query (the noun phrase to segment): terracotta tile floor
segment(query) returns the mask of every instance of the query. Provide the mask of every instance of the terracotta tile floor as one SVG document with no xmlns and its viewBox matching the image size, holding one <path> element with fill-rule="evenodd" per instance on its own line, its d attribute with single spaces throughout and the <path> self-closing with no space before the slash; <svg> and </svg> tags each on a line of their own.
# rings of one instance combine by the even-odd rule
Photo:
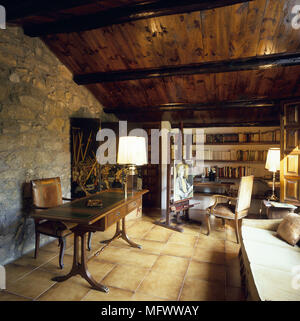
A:
<svg viewBox="0 0 300 321">
<path fill-rule="evenodd" d="M 17 300 L 53 300 L 72 301 L 87 300 L 96 301 L 147 300 L 158 301 L 177 300 L 181 301 L 188 300 L 196 301 L 215 300 L 245 300 L 241 285 L 238 256 L 239 247 L 236 243 L 234 230 L 229 222 L 224 229 L 218 219 L 212 218 L 212 233 L 207 237 L 205 223 L 199 224 L 185 224 L 183 234 L 152 224 L 157 219 L 152 212 L 152 216 L 145 216 L 141 219 L 127 222 L 128 235 L 136 242 L 143 246 L 142 250 L 129 247 L 125 241 L 121 240 L 114 241 L 98 256 L 93 255 L 102 247 L 100 241 L 111 237 L 114 233 L 114 226 L 104 232 L 94 233 L 92 240 L 92 249 L 89 255 L 88 269 L 96 280 L 109 287 L 110 291 L 108 294 L 91 289 L 90 285 L 80 276 L 75 276 L 64 282 L 60 283 L 50 280 L 55 276 L 68 273 L 72 264 L 72 236 L 67 239 L 67 249 L 64 258 L 65 269 L 60 270 L 58 266 L 58 251 L 57 240 L 41 248 L 37 259 L 33 259 L 33 252 L 25 255 L 6 266 L 7 280 L 7 289 L 0 292 L 0 301 Z"/>
</svg>

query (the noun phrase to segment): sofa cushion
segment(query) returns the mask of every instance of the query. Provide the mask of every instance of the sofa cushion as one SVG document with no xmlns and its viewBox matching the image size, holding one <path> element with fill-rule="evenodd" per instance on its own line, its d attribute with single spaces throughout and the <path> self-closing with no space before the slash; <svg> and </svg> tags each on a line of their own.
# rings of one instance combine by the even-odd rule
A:
<svg viewBox="0 0 300 321">
<path fill-rule="evenodd" d="M 269 267 L 265 267 L 260 265 L 253 264 L 251 267 L 253 279 L 259 296 L 260 300 L 273 301 L 300 301 L 300 290 L 296 288 L 299 287 L 298 286 L 293 279 L 296 276 L 290 272 L 274 269 Z"/>
<path fill-rule="evenodd" d="M 280 223 L 281 223 L 283 219 L 250 219 L 244 218 L 242 222 L 242 226 L 249 226 L 253 228 L 257 228 L 261 229 L 274 231 L 276 232 Z"/>
<path fill-rule="evenodd" d="M 300 239 L 300 217 L 298 214 L 290 213 L 291 214 L 287 215 L 279 225 L 277 232 L 280 237 L 284 240 L 290 244 L 294 246 Z"/>
<path fill-rule="evenodd" d="M 249 261 L 250 265 L 254 264 L 258 264 L 263 266 L 288 272 L 290 273 L 294 266 L 300 265 L 300 252 L 298 247 L 296 250 L 291 247 L 287 247 L 275 246 L 271 244 L 264 243 L 246 239 L 244 239 L 243 242 L 244 251 L 247 253 L 247 258 Z"/>
<path fill-rule="evenodd" d="M 242 238 L 248 240 L 256 241 L 257 242 L 264 243 L 285 248 L 294 249 L 292 250 L 300 251 L 300 248 L 297 246 L 293 247 L 281 239 L 277 234 L 277 232 L 269 230 L 251 227 L 249 226 L 242 226 L 241 231 L 242 229 Z"/>
</svg>

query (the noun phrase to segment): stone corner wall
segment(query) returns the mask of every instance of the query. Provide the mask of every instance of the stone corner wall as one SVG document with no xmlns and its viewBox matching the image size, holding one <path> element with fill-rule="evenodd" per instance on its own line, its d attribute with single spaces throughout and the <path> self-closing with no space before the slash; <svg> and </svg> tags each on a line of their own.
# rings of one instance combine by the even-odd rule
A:
<svg viewBox="0 0 300 321">
<path fill-rule="evenodd" d="M 70 117 L 99 118 L 103 121 L 116 121 L 115 117 L 104 113 L 101 105 L 85 87 L 77 86 L 72 80 L 72 75 L 69 71 L 55 56 L 40 39 L 24 36 L 22 29 L 18 27 L 9 27 L 5 30 L 0 30 L 0 173 L 1 177 L 0 198 L 0 264 L 5 264 L 19 257 L 34 248 L 34 224 L 29 215 L 30 199 L 30 187 L 29 182 L 33 179 L 60 176 L 62 183 L 63 195 L 68 196 L 70 192 L 71 171 L 70 166 Z M 41 244 L 49 241 L 48 237 L 42 237 Z"/>
</svg>

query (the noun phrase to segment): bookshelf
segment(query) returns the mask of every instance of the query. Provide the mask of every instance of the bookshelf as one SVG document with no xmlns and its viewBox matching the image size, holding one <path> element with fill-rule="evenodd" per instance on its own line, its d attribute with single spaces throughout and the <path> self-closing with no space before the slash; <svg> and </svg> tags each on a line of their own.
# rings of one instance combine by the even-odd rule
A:
<svg viewBox="0 0 300 321">
<path fill-rule="evenodd" d="M 265 169 L 265 165 L 268 149 L 272 147 L 280 147 L 280 127 L 228 127 L 224 128 L 205 128 L 199 129 L 195 128 L 184 129 L 185 136 L 192 136 L 188 138 L 191 143 L 191 147 L 189 151 L 190 157 L 194 158 L 195 162 L 199 164 L 200 172 L 194 175 L 208 178 L 208 173 L 210 169 L 216 172 L 216 177 L 220 178 L 231 178 L 235 179 L 243 176 L 252 175 L 264 179 L 270 179 L 272 174 Z M 176 150 L 176 146 L 172 146 L 172 158 L 174 159 Z M 199 147 L 199 141 L 201 145 L 201 151 L 197 153 L 196 143 Z M 186 151 L 186 147 L 183 145 L 183 158 L 185 158 Z"/>
<path fill-rule="evenodd" d="M 188 139 L 193 143 L 189 152 L 191 157 L 197 158 L 194 162 L 200 170 L 194 172 L 194 180 L 208 180 L 208 172 L 210 168 L 214 168 L 219 182 L 233 182 L 231 189 L 233 193 L 237 192 L 241 176 L 254 175 L 254 184 L 252 198 L 251 213 L 258 213 L 261 204 L 261 200 L 265 198 L 265 194 L 270 188 L 269 183 L 272 179 L 272 173 L 265 169 L 265 162 L 268 149 L 272 147 L 280 147 L 280 126 L 272 127 L 233 127 L 195 128 L 184 129 L 185 135 L 193 135 Z M 196 217 L 199 210 L 205 212 L 206 208 L 210 205 L 212 195 L 222 193 L 222 189 L 213 189 L 194 186 L 194 198 L 191 203 L 201 201 L 201 205 L 199 205 L 190 211 Z M 202 142 L 202 151 L 200 154 L 201 158 L 196 157 L 196 142 Z M 172 159 L 175 154 L 177 148 L 173 146 Z M 184 158 L 186 153 L 184 145 L 183 152 Z M 176 133 L 176 128 L 173 133 Z"/>
<path fill-rule="evenodd" d="M 272 147 L 280 147 L 280 127 L 261 127 L 259 128 L 223 128 L 205 129 L 202 134 L 202 140 L 204 144 L 203 161 L 205 177 L 208 177 L 209 170 L 212 169 L 216 172 L 216 177 L 220 178 L 231 178 L 235 179 L 243 176 L 250 175 L 264 179 L 270 179 L 270 173 L 265 169 L 265 165 L 268 149 Z M 193 135 L 193 143 L 196 142 L 196 135 Z M 195 147 L 192 147 L 194 154 Z"/>
</svg>

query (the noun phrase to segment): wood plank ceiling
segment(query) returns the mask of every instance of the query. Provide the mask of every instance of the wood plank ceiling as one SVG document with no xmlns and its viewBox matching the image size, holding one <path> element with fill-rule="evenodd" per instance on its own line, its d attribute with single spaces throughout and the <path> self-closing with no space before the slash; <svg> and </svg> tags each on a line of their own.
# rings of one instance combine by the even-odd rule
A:
<svg viewBox="0 0 300 321">
<path fill-rule="evenodd" d="M 13 0 L 7 3 L 9 21 L 23 25 L 25 33 L 31 36 L 41 36 L 44 41 L 57 56 L 73 73 L 75 81 L 85 79 L 85 85 L 104 106 L 106 112 L 114 112 L 119 118 L 137 121 L 146 121 L 170 120 L 174 123 L 182 120 L 191 124 L 213 125 L 234 123 L 247 124 L 279 124 L 279 100 L 300 96 L 300 31 L 293 28 L 291 22 L 294 15 L 291 10 L 296 4 L 300 4 L 299 0 L 205 1 L 184 1 L 185 5 L 180 5 L 178 1 L 173 1 L 173 8 L 170 1 L 147 1 L 149 2 L 123 0 L 115 1 L 76 1 L 55 1 L 45 7 L 38 1 L 22 1 L 24 7 L 20 7 L 20 1 Z M 129 80 L 121 80 L 121 75 L 130 76 Z M 262 57 L 268 59 L 264 62 L 255 60 Z M 171 69 L 172 74 L 165 73 Z M 140 11 L 133 11 L 138 7 Z"/>
</svg>

